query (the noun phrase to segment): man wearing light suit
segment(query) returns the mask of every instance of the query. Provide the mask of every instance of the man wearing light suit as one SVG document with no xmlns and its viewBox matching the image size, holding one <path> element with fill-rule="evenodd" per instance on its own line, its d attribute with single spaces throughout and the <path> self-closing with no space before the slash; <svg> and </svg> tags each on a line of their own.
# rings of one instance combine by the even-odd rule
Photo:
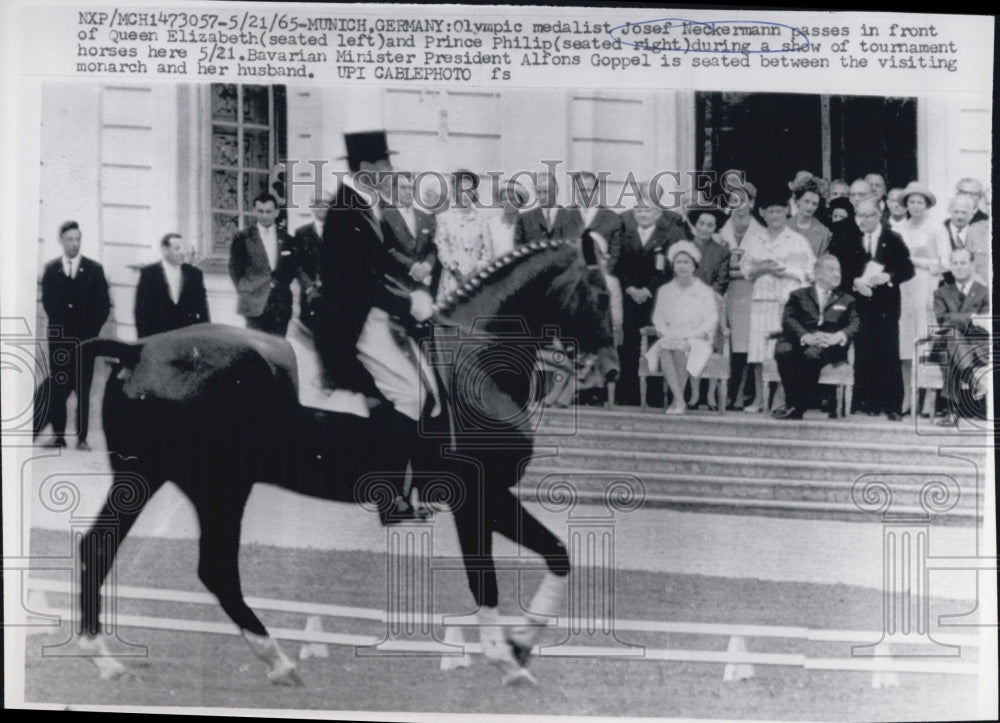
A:
<svg viewBox="0 0 1000 723">
<path fill-rule="evenodd" d="M 163 261 L 142 267 L 136 291 L 135 316 L 138 337 L 144 337 L 191 325 L 210 321 L 202 271 L 182 261 L 185 253 L 181 235 L 174 233 L 167 233 L 160 243 Z"/>
<path fill-rule="evenodd" d="M 247 327 L 281 336 L 285 335 L 292 313 L 292 296 L 290 285 L 298 267 L 293 240 L 289 235 L 274 224 L 278 213 L 278 203 L 271 194 L 265 193 L 254 199 L 255 224 L 236 233 L 230 249 L 229 272 L 238 293 L 237 313 L 247 318 Z"/>
</svg>

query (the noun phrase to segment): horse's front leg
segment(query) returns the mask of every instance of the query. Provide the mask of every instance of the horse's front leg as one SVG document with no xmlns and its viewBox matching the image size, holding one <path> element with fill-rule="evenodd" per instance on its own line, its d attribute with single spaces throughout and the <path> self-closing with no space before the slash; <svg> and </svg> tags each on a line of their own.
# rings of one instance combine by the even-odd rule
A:
<svg viewBox="0 0 1000 723">
<path fill-rule="evenodd" d="M 241 587 L 238 564 L 241 521 L 251 485 L 238 483 L 224 484 L 225 476 L 220 475 L 200 490 L 201 494 L 194 498 L 201 529 L 198 575 L 207 588 L 216 596 L 227 615 L 239 626 L 241 633 L 254 655 L 269 666 L 266 678 L 275 685 L 298 686 L 304 684 L 296 671 L 295 665 L 282 650 L 244 599 Z"/>
<path fill-rule="evenodd" d="M 161 483 L 150 485 L 135 463 L 125 463 L 120 455 L 112 453 L 110 459 L 114 477 L 105 502 L 95 524 L 81 537 L 79 551 L 80 595 L 81 622 L 77 642 L 79 647 L 96 666 L 102 679 L 112 679 L 123 674 L 126 668 L 115 659 L 101 633 L 100 613 L 101 609 L 101 588 L 114 562 L 118 549 L 131 529 L 145 505 Z"/>
</svg>

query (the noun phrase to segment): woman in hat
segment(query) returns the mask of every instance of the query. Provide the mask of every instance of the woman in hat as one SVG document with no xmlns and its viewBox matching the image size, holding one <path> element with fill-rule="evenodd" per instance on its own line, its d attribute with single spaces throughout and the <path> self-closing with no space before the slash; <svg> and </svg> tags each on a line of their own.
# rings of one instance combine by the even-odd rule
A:
<svg viewBox="0 0 1000 723">
<path fill-rule="evenodd" d="M 830 200 L 829 207 L 829 215 L 831 224 L 850 218 L 854 215 L 853 205 L 847 197 L 837 197 Z"/>
<path fill-rule="evenodd" d="M 493 250 L 496 257 L 501 257 L 514 250 L 516 226 L 520 215 L 520 211 L 526 207 L 528 202 L 528 194 L 523 185 L 514 180 L 510 180 L 500 184 L 497 193 L 497 199 L 501 211 L 490 218 L 490 228 L 493 245 Z"/>
<path fill-rule="evenodd" d="M 712 352 L 713 339 L 719 324 L 718 305 L 715 292 L 695 275 L 702 254 L 694 243 L 686 240 L 676 242 L 668 248 L 668 258 L 675 277 L 658 289 L 651 320 L 659 336 L 646 355 L 650 370 L 655 372 L 660 367 L 673 397 L 671 406 L 665 412 L 671 415 L 683 414 L 687 408 L 684 393 L 690 375 L 693 390 L 698 390 L 698 378 Z"/>
<path fill-rule="evenodd" d="M 814 255 L 818 258 L 826 253 L 832 234 L 829 228 L 819 221 L 816 217 L 817 212 L 821 210 L 823 199 L 819 188 L 814 179 L 810 179 L 795 188 L 794 193 L 796 212 L 790 222 L 792 229 L 806 237 L 812 248 Z"/>
<path fill-rule="evenodd" d="M 748 362 L 754 370 L 756 398 L 744 411 L 759 412 L 764 408 L 766 390 L 763 384 L 762 363 L 774 356 L 775 341 L 770 335 L 781 330 L 781 319 L 784 306 L 792 290 L 809 283 L 816 259 L 807 238 L 788 227 L 787 204 L 783 191 L 777 189 L 760 193 L 758 207 L 766 226 L 766 230 L 744 239 L 745 252 L 741 260 L 741 270 L 744 276 L 754 282 L 751 305 Z"/>
<path fill-rule="evenodd" d="M 695 275 L 721 296 L 725 294 L 729 281 L 729 261 L 731 253 L 728 247 L 714 240 L 716 233 L 728 220 L 724 211 L 717 206 L 690 207 L 687 214 L 689 222 L 693 230 L 693 241 L 702 256 Z"/>
<path fill-rule="evenodd" d="M 753 281 L 746 279 L 740 269 L 740 262 L 745 252 L 743 245 L 746 238 L 764 232 L 764 227 L 752 214 L 756 203 L 757 190 L 749 181 L 743 184 L 745 196 L 735 199 L 729 218 L 719 233 L 719 239 L 730 249 L 729 268 L 729 285 L 726 292 L 726 305 L 728 321 L 731 333 L 730 339 L 731 351 L 731 374 L 735 381 L 730 388 L 729 409 L 742 409 L 744 405 L 744 393 L 753 393 L 751 377 L 751 391 L 746 390 L 747 353 L 749 348 L 749 332 Z"/>
<path fill-rule="evenodd" d="M 948 269 L 951 244 L 944 226 L 939 222 L 932 221 L 927 212 L 937 203 L 934 194 L 921 183 L 912 180 L 899 196 L 899 203 L 906 208 L 906 220 L 898 226 L 898 230 L 910 252 L 910 257 L 915 270 L 914 278 L 900 285 L 900 304 L 899 341 L 904 383 L 903 414 L 909 411 L 911 366 L 916 341 L 929 335 L 929 324 L 933 324 L 933 293 L 939 284 L 943 273 Z M 925 416 L 933 414 L 926 399 L 923 412 Z"/>
<path fill-rule="evenodd" d="M 458 288 L 468 278 L 495 258 L 490 225 L 486 216 L 479 211 L 477 190 L 479 185 L 479 175 L 463 169 L 452 173 L 449 185 L 449 207 L 437 217 L 437 230 L 435 238 L 441 270 L 437 299 L 441 301 Z"/>
</svg>

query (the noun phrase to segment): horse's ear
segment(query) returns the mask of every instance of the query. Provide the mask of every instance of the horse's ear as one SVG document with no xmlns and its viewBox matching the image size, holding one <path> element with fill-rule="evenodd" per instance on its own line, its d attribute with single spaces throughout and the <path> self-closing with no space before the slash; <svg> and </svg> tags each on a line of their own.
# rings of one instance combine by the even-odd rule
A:
<svg viewBox="0 0 1000 723">
<path fill-rule="evenodd" d="M 585 262 L 588 268 L 594 268 L 598 266 L 598 260 L 597 243 L 592 232 L 588 228 L 583 234 L 581 238 L 581 246 Z"/>
</svg>

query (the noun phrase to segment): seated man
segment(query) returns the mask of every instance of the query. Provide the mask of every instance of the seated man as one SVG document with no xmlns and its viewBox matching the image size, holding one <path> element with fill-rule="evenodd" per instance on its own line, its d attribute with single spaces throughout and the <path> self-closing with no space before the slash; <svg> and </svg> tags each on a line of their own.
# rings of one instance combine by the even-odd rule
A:
<svg viewBox="0 0 1000 723">
<path fill-rule="evenodd" d="M 779 419 L 801 419 L 816 389 L 821 371 L 825 365 L 846 360 L 848 347 L 860 324 L 853 297 L 839 289 L 841 282 L 841 272 L 839 260 L 829 253 L 818 258 L 815 267 L 815 283 L 792 292 L 784 308 L 782 320 L 782 337 L 775 349 L 775 357 L 786 395 L 786 406 L 773 411 L 773 416 Z"/>
<path fill-rule="evenodd" d="M 973 266 L 972 255 L 968 248 L 959 248 L 952 251 L 950 258 L 954 282 L 943 286 L 934 291 L 933 300 L 934 311 L 938 324 L 947 327 L 938 333 L 951 335 L 948 344 L 946 382 L 943 396 L 949 403 L 949 413 L 937 423 L 943 426 L 954 426 L 963 407 L 981 418 L 985 418 L 986 377 L 976 371 L 985 368 L 989 365 L 989 331 L 973 324 L 973 315 L 989 315 L 990 301 L 987 287 L 973 278 Z M 969 403 L 961 404 L 963 383 L 969 388 Z"/>
</svg>

